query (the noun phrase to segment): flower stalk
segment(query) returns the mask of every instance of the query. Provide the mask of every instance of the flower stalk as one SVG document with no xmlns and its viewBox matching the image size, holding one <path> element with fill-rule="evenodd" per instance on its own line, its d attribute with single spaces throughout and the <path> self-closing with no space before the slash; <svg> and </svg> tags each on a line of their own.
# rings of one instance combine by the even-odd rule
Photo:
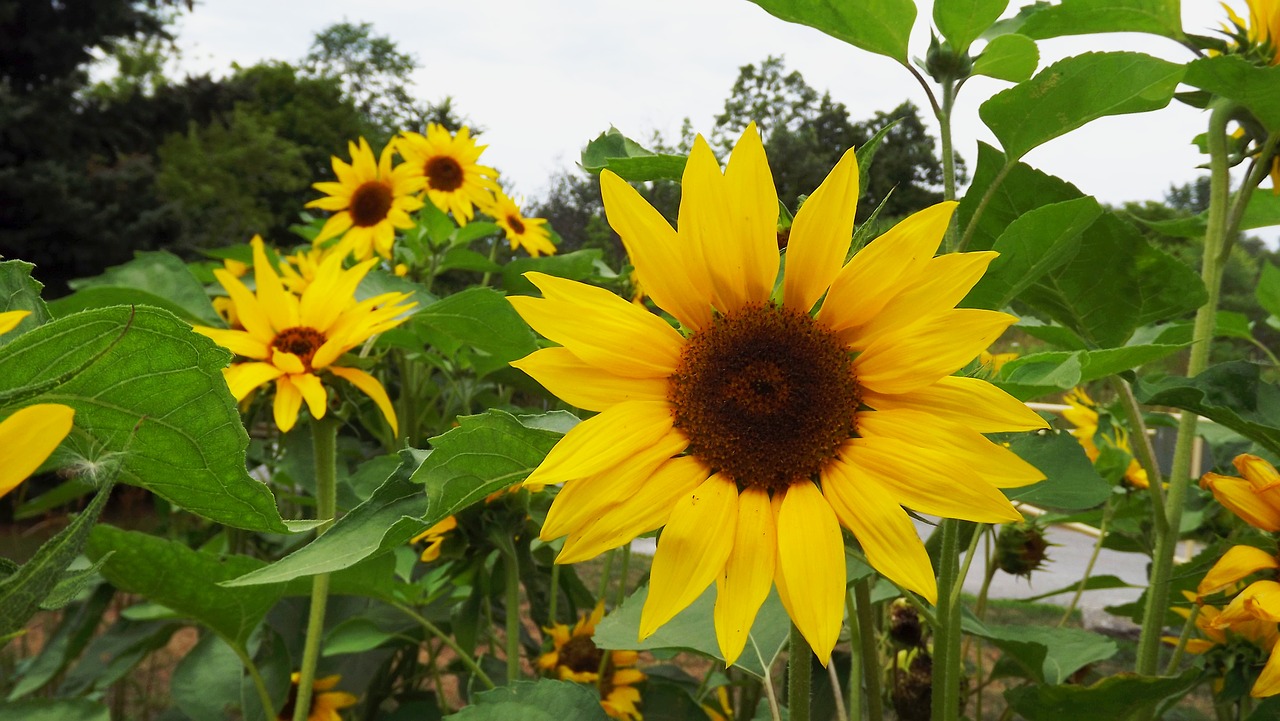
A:
<svg viewBox="0 0 1280 721">
<path fill-rule="evenodd" d="M 961 637 L 959 603 L 954 591 L 959 583 L 959 548 L 960 522 L 953 519 L 944 519 L 941 524 L 942 539 L 939 560 L 938 602 L 934 634 L 934 644 L 931 717 L 933 721 L 955 721 L 958 717 L 960 668 L 961 664 L 959 641 Z"/>
<path fill-rule="evenodd" d="M 880 661 L 876 646 L 877 640 L 869 578 L 863 578 L 854 582 L 853 586 L 862 669 L 865 682 L 865 696 L 868 721 L 881 721 L 883 717 L 882 693 L 880 686 Z"/>
<path fill-rule="evenodd" d="M 331 416 L 323 419 L 312 419 L 311 423 L 316 479 L 316 518 L 322 522 L 316 529 L 317 537 L 327 531 L 333 524 L 336 513 L 336 443 L 338 422 Z M 321 646 L 330 580 L 329 574 L 323 573 L 313 577 L 311 602 L 297 693 L 297 700 L 292 721 L 306 721 L 310 712 L 316 668 Z"/>
<path fill-rule="evenodd" d="M 811 648 L 798 627 L 793 623 L 791 627 L 788 664 L 788 708 L 790 721 L 810 721 L 811 689 Z"/>
</svg>

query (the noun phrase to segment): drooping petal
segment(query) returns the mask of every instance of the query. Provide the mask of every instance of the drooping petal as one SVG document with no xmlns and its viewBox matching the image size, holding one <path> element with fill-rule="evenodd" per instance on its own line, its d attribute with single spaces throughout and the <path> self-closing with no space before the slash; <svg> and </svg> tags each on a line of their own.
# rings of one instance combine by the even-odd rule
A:
<svg viewBox="0 0 1280 721">
<path fill-rule="evenodd" d="M 732 548 L 738 513 L 738 491 L 735 483 L 718 474 L 709 478 L 695 490 L 677 503 L 666 526 L 659 539 L 652 566 L 647 598 L 642 611 L 638 638 L 645 639 L 696 599 L 722 571 Z"/>
<path fill-rule="evenodd" d="M 750 122 L 744 130 L 732 151 L 724 173 L 725 188 L 730 207 L 732 225 L 727 235 L 722 232 L 721 242 L 728 241 L 734 245 L 741 260 L 741 281 L 745 296 L 750 302 L 762 302 L 768 299 L 774 287 L 779 265 L 777 230 L 779 203 L 773 178 L 769 168 L 762 141 L 754 122 Z"/>
<path fill-rule="evenodd" d="M 1250 584 L 1236 596 L 1213 621 L 1213 625 L 1218 628 L 1230 627 L 1242 622 L 1259 619 L 1274 623 L 1280 621 L 1280 583 L 1270 580 L 1261 580 Z"/>
<path fill-rule="evenodd" d="M 938 418 L 926 412 L 909 409 L 898 409 L 885 411 L 860 412 L 857 417 L 859 433 L 865 437 L 882 437 L 895 438 L 912 445 L 926 443 L 931 447 L 949 452 L 955 460 L 978 472 L 983 478 L 998 488 L 1014 488 L 1029 485 L 1045 479 L 1044 473 L 1009 450 L 990 441 L 977 432 L 956 423 Z"/>
<path fill-rule="evenodd" d="M 822 491 L 838 518 L 856 537 L 871 565 L 880 573 L 902 587 L 920 594 L 931 603 L 937 603 L 936 580 L 929 557 L 910 518 L 882 484 L 865 480 L 858 469 L 837 458 L 829 464 L 822 477 Z"/>
<path fill-rule="evenodd" d="M 869 388 L 863 389 L 862 402 L 877 410 L 911 409 L 924 411 L 968 427 L 980 433 L 989 433 L 1036 430 L 1049 427 L 1046 421 L 1023 403 L 989 382 L 976 378 L 949 376 L 940 379 L 935 383 L 904 394 L 884 394 Z"/>
<path fill-rule="evenodd" d="M 921 280 L 891 299 L 878 314 L 860 327 L 856 334 L 850 334 L 851 347 L 856 350 L 862 350 L 884 335 L 896 332 L 954 308 L 977 282 L 998 253 L 988 252 L 954 253 L 930 259 L 923 270 Z"/>
<path fill-rule="evenodd" d="M 827 665 L 842 625 L 846 582 L 844 546 L 836 515 L 815 484 L 805 481 L 789 486 L 778 513 L 777 524 L 778 562 L 789 591 L 792 619 L 822 664 Z"/>
<path fill-rule="evenodd" d="M 224 377 L 233 396 L 237 401 L 241 401 L 246 397 L 256 388 L 280 377 L 285 374 L 283 370 L 269 363 L 261 362 L 235 364 L 223 370 Z"/>
<path fill-rule="evenodd" d="M 1257 493 L 1252 483 L 1247 479 L 1222 475 L 1210 472 L 1203 475 L 1200 482 L 1201 488 L 1208 488 L 1213 494 L 1216 500 L 1246 522 L 1258 529 L 1270 532 L 1280 531 L 1280 505 L 1271 497 L 1274 492 Z"/>
<path fill-rule="evenodd" d="M 717 597 L 714 609 L 714 621 L 718 642 L 726 664 L 731 666 L 742 652 L 759 609 L 768 595 L 773 582 L 778 547 L 774 516 L 767 490 L 750 486 L 739 495 L 737 520 L 732 549 L 722 572 L 717 579 Z"/>
<path fill-rule="evenodd" d="M 296 424 L 297 418 L 302 402 L 302 396 L 300 391 L 290 380 L 289 376 L 283 375 L 276 380 L 276 391 L 273 404 L 273 411 L 274 419 L 281 432 L 288 432 Z"/>
<path fill-rule="evenodd" d="M 1197 594 L 1201 596 L 1209 595 L 1225 588 L 1258 571 L 1268 569 L 1280 569 L 1280 563 L 1274 554 L 1252 546 L 1236 545 L 1229 549 L 1204 576 L 1197 588 Z"/>
<path fill-rule="evenodd" d="M 827 290 L 841 270 L 851 242 L 857 203 L 860 193 L 857 159 L 853 149 L 849 149 L 814 193 L 808 197 L 794 218 L 787 244 L 783 289 L 784 305 L 807 313 Z"/>
<path fill-rule="evenodd" d="M 526 485 L 553 484 L 589 476 L 610 469 L 673 432 L 670 406 L 667 402 L 629 401 L 614 406 L 574 427 L 554 446 L 540 465 L 525 481 Z"/>
<path fill-rule="evenodd" d="M 594 411 L 602 411 L 618 403 L 632 400 L 661 401 L 667 399 L 668 381 L 662 378 L 635 378 L 616 375 L 608 370 L 585 363 L 565 347 L 543 348 L 510 364 L 531 376 L 555 396 L 579 408 Z"/>
<path fill-rule="evenodd" d="M 20 408 L 0 423 L 0 450 L 4 455 L 4 462 L 0 464 L 0 497 L 4 496 L 34 472 L 49 457 L 71 430 L 75 411 L 70 407 L 62 404 L 43 403 Z"/>
<path fill-rule="evenodd" d="M 955 309 L 900 331 L 882 336 L 865 349 L 853 362 L 859 383 L 881 393 L 905 393 L 932 385 L 965 365 L 996 340 L 1006 328 L 1018 320 L 1013 316 L 993 311 L 973 309 Z"/>
<path fill-rule="evenodd" d="M 326 370 L 349 382 L 366 395 L 375 403 L 383 414 L 392 430 L 393 436 L 398 437 L 398 424 L 396 414 L 384 387 L 375 377 L 360 369 L 335 366 L 328 366 Z"/>
</svg>

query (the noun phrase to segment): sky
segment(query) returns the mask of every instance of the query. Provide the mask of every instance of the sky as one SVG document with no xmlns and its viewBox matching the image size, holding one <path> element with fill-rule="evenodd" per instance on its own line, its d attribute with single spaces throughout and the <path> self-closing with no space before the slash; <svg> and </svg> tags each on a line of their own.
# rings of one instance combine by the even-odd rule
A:
<svg viewBox="0 0 1280 721">
<path fill-rule="evenodd" d="M 371 22 L 376 33 L 388 36 L 423 65 L 414 75 L 417 96 L 432 102 L 451 95 L 460 113 L 485 130 L 480 140 L 489 146 L 481 160 L 499 169 L 515 197 L 542 198 L 553 175 L 573 167 L 584 144 L 611 126 L 642 142 L 656 129 L 673 140 L 688 116 L 695 130 L 709 135 L 741 66 L 782 54 L 788 69 L 800 71 L 810 85 L 848 106 L 854 121 L 891 109 L 906 99 L 917 103 L 937 134 L 924 92 L 897 62 L 855 48 L 813 29 L 780 21 L 747 0 L 473 0 L 365 0 L 359 3 L 312 0 L 304 4 L 274 0 L 203 0 L 180 19 L 178 40 L 184 72 L 226 74 L 234 62 L 244 66 L 266 59 L 297 61 L 304 56 L 316 31 L 338 21 Z M 1194 180 L 1204 159 L 1190 142 L 1205 127 L 1207 114 L 1175 102 L 1159 112 L 1103 118 L 1030 152 L 1022 161 L 1066 180 L 1107 203 L 1161 198 L 1170 185 Z M 1041 40 L 1041 69 L 1059 58 L 1094 50 L 1137 50 L 1178 62 L 1190 60 L 1190 52 L 1170 40 L 1141 34 L 1112 34 Z M 978 139 L 999 146 L 977 117 L 980 103 L 1011 84 L 978 76 L 964 85 L 953 121 L 956 150 L 974 167 Z M 1220 24 L 1222 11 L 1216 2 L 1189 0 L 1184 3 L 1184 26 L 1190 32 L 1208 32 Z M 931 11 L 926 3 L 917 16 L 911 44 L 912 56 L 923 56 L 928 44 Z"/>
</svg>

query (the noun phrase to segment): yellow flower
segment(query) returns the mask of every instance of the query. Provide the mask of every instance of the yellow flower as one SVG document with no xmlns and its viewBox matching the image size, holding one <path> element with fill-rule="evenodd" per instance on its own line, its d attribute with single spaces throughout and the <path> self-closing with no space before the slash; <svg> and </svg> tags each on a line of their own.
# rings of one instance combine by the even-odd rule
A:
<svg viewBox="0 0 1280 721">
<path fill-rule="evenodd" d="M 406 131 L 397 142 L 398 149 L 415 176 L 425 182 L 426 194 L 433 204 L 443 212 L 451 212 L 459 225 L 464 225 L 473 218 L 475 206 L 483 207 L 491 202 L 491 194 L 499 190 L 496 180 L 498 173 L 492 168 L 478 164 L 479 157 L 487 146 L 477 146 L 467 127 L 460 128 L 456 135 L 451 135 L 443 125 L 433 123 L 428 126 L 426 135 Z"/>
<path fill-rule="evenodd" d="M 1039 415 L 984 380 L 949 376 L 989 346 L 1015 318 L 994 311 L 953 308 L 982 275 L 995 252 L 934 256 L 956 203 L 943 203 L 911 216 L 844 263 L 851 240 L 858 189 L 857 160 L 850 150 L 794 218 L 779 302 L 772 299 L 780 263 L 776 232 L 779 200 L 755 125 L 744 131 L 723 174 L 705 139 L 697 138 L 684 171 L 678 233 L 624 180 L 606 170 L 600 177 L 608 220 L 621 237 L 650 299 L 677 319 L 684 330 L 601 288 L 533 272 L 526 274 L 545 296 L 508 299 L 532 328 L 558 344 L 513 363 L 569 404 L 600 413 L 568 431 L 526 482 L 564 483 L 541 529 L 543 540 L 568 535 L 558 562 L 581 561 L 665 525 L 656 551 L 639 633 L 646 638 L 716 582 L 719 591 L 713 617 L 721 650 L 728 663 L 739 657 L 757 611 L 775 582 L 792 619 L 825 665 L 842 626 L 845 591 L 845 555 L 840 523 L 853 531 L 872 565 L 892 580 L 935 601 L 935 574 L 904 505 L 923 513 L 990 523 L 1022 520 L 998 487 L 1024 486 L 1044 478 L 1039 471 L 981 433 L 1046 427 Z"/>
<path fill-rule="evenodd" d="M 311 283 L 315 280 L 318 270 L 328 256 L 332 254 L 343 255 L 344 261 L 347 254 L 337 247 L 328 249 L 313 246 L 306 249 L 299 250 L 291 255 L 283 257 L 280 264 L 279 271 L 283 285 L 292 293 L 301 295 Z"/>
<path fill-rule="evenodd" d="M 715 688 L 716 696 L 716 706 L 713 706 L 706 703 L 700 705 L 711 721 L 733 721 L 734 717 L 732 703 L 728 695 L 727 686 L 722 685 Z"/>
<path fill-rule="evenodd" d="M 59 404 L 36 404 L 19 409 L 0 422 L 0 498 L 10 492 L 29 476 L 49 457 L 71 430 L 75 411 L 70 407 Z"/>
<path fill-rule="evenodd" d="M 411 544 L 425 541 L 428 545 L 421 554 L 420 559 L 423 563 L 433 562 L 439 558 L 442 545 L 448 533 L 457 528 L 457 519 L 453 516 L 449 516 L 411 539 Z"/>
<path fill-rule="evenodd" d="M 503 229 L 512 249 L 521 248 L 533 257 L 555 254 L 556 249 L 550 238 L 550 233 L 543 218 L 525 218 L 516 203 L 500 190 L 494 190 L 493 201 L 481 207 L 485 212 L 494 218 L 496 223 Z"/>
<path fill-rule="evenodd" d="M 1276 652 L 1277 624 L 1280 620 L 1280 583 L 1270 580 L 1253 582 L 1238 595 L 1208 623 L 1212 628 L 1230 630 L 1270 652 L 1269 658 L 1250 691 L 1251 697 L 1260 698 L 1280 694 L 1280 653 Z"/>
<path fill-rule="evenodd" d="M 230 258 L 224 258 L 224 266 L 226 270 L 237 278 L 242 277 L 248 272 L 250 266 L 246 263 Z"/>
<path fill-rule="evenodd" d="M 997 375 L 1005 364 L 1018 358 L 1018 353 L 1005 353 L 993 354 L 986 350 L 979 354 L 978 361 L 984 372 L 992 376 Z"/>
<path fill-rule="evenodd" d="M 1228 49 L 1229 53 L 1242 55 L 1253 62 L 1273 66 L 1280 66 L 1280 0 L 1246 0 L 1249 11 L 1248 23 L 1224 3 L 1223 7 L 1228 15 L 1229 23 L 1223 25 L 1225 33 L 1233 42 Z M 1274 193 L 1280 194 L 1280 153 L 1271 159 L 1270 175 Z"/>
<path fill-rule="evenodd" d="M 26 317 L 30 315 L 31 311 L 25 310 L 16 310 L 12 311 L 0 312 L 0 336 L 12 330 Z"/>
<path fill-rule="evenodd" d="M 1063 399 L 1069 407 L 1061 415 L 1076 427 L 1070 432 L 1080 444 L 1091 462 L 1096 461 L 1101 453 L 1095 439 L 1098 437 L 1099 417 L 1096 404 L 1082 388 L 1077 387 L 1065 395 Z M 1143 489 L 1149 488 L 1149 477 L 1134 456 L 1125 431 L 1121 426 L 1111 425 L 1112 436 L 1103 436 L 1104 442 L 1122 451 L 1131 458 L 1124 475 L 1124 479 L 1132 488 Z"/>
<path fill-rule="evenodd" d="M 314 680 L 312 685 L 313 693 L 307 721 L 341 721 L 340 710 L 354 705 L 359 701 L 357 697 L 349 693 L 332 690 L 341 679 L 341 675 L 333 675 Z M 290 694 L 278 716 L 279 721 L 292 721 L 297 699 L 297 689 L 300 679 L 300 674 L 296 672 L 291 675 L 292 684 Z"/>
<path fill-rule="evenodd" d="M 288 292 L 266 257 L 261 238 L 252 239 L 256 292 L 250 292 L 240 280 L 220 268 L 214 274 L 228 293 L 244 329 L 221 329 L 195 325 L 195 330 L 247 360 L 237 362 L 223 372 L 237 402 L 258 387 L 274 380 L 276 391 L 273 408 L 275 421 L 282 432 L 293 428 L 304 399 L 314 419 L 324 417 L 327 407 L 327 391 L 321 380 L 321 370 L 348 381 L 372 399 L 382 411 L 394 433 L 398 433 L 397 419 L 385 390 L 378 380 L 361 369 L 334 365 L 341 355 L 372 337 L 403 322 L 415 303 L 408 303 L 409 293 L 386 293 L 358 302 L 354 298 L 355 289 L 376 260 L 368 260 L 344 271 L 342 254 L 331 254 L 316 271 L 316 278 L 300 296 Z"/>
<path fill-rule="evenodd" d="M 1244 477 L 1225 476 L 1211 472 L 1203 475 L 1199 485 L 1211 491 L 1215 499 L 1247 523 L 1261 530 L 1272 532 L 1280 531 L 1280 473 L 1266 460 L 1252 454 L 1241 454 L 1234 459 L 1233 464 Z"/>
<path fill-rule="evenodd" d="M 544 630 L 553 638 L 554 650 L 539 656 L 538 667 L 562 680 L 596 685 L 601 695 L 601 705 L 610 717 L 624 721 L 640 721 L 642 716 L 637 707 L 640 701 L 640 693 L 633 685 L 645 679 L 645 674 L 634 667 L 638 654 L 634 651 L 608 651 L 600 649 L 592 640 L 595 628 L 603 616 L 604 608 L 601 602 L 590 615 L 581 617 L 572 631 L 565 624 L 556 624 Z M 600 673 L 602 660 L 604 670 L 603 677 Z"/>
<path fill-rule="evenodd" d="M 393 145 L 388 144 L 375 164 L 372 150 L 366 140 L 361 137 L 359 144 L 349 143 L 351 165 L 333 156 L 332 166 L 338 181 L 316 183 L 313 187 L 329 196 L 309 202 L 305 205 L 334 212 L 313 242 L 319 244 L 334 237 L 343 236 L 338 248 L 341 255 L 353 254 L 360 261 L 373 257 L 374 252 L 384 258 L 390 258 L 396 228 L 406 229 L 414 226 L 409 214 L 421 208 L 423 203 L 415 194 L 423 188 L 423 181 L 407 163 L 392 168 Z"/>
</svg>

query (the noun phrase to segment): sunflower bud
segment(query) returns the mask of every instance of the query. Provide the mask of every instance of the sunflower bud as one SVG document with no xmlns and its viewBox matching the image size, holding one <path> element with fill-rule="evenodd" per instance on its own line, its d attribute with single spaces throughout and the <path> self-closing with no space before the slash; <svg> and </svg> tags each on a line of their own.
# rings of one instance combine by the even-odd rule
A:
<svg viewBox="0 0 1280 721">
<path fill-rule="evenodd" d="M 1020 522 L 1002 526 L 996 542 L 996 564 L 999 569 L 1010 574 L 1029 577 L 1032 572 L 1041 568 L 1046 558 L 1046 550 L 1050 544 L 1045 538 L 1042 529 L 1033 523 Z"/>
<path fill-rule="evenodd" d="M 932 657 L 923 647 L 898 651 L 896 665 L 890 686 L 891 702 L 900 721 L 928 721 L 931 715 L 932 687 Z"/>
<path fill-rule="evenodd" d="M 926 72 L 935 80 L 941 83 L 947 80 L 957 81 L 968 77 L 972 71 L 973 61 L 967 52 L 957 52 L 947 41 L 939 42 L 938 36 L 932 36 L 929 49 L 926 55 L 925 66 Z"/>
<path fill-rule="evenodd" d="M 889 607 L 889 635 L 896 643 L 909 647 L 918 647 L 922 645 L 923 635 L 923 627 L 916 608 L 904 598 L 898 598 Z"/>
</svg>

